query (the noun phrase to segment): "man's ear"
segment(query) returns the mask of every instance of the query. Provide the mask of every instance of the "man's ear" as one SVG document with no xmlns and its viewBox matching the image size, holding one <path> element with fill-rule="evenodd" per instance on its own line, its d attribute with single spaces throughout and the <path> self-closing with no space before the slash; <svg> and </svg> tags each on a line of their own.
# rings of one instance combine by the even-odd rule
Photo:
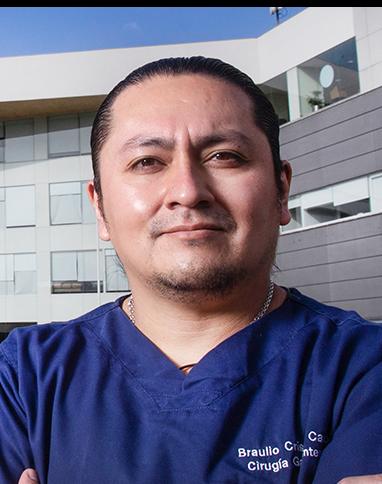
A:
<svg viewBox="0 0 382 484">
<path fill-rule="evenodd" d="M 282 167 L 280 176 L 281 178 L 281 187 L 279 195 L 280 211 L 280 225 L 286 225 L 290 222 L 291 216 L 288 207 L 288 201 L 291 182 L 292 176 L 292 169 L 290 164 L 287 160 L 282 160 Z"/>
<path fill-rule="evenodd" d="M 90 201 L 95 211 L 97 222 L 98 234 L 101 240 L 108 241 L 110 240 L 110 237 L 108 229 L 108 225 L 105 219 L 103 211 L 101 199 L 95 189 L 94 181 L 89 181 L 87 186 L 87 190 Z"/>
</svg>

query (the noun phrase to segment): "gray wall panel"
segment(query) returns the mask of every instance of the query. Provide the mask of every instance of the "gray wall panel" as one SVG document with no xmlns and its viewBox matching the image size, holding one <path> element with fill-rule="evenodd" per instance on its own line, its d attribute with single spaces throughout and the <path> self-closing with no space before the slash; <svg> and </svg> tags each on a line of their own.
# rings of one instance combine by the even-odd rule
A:
<svg viewBox="0 0 382 484">
<path fill-rule="evenodd" d="M 354 309 L 368 319 L 382 319 L 382 214 L 375 214 L 367 216 L 349 220 L 285 234 L 280 236 L 276 263 L 280 270 L 274 274 L 274 280 L 281 285 L 296 287 L 306 294 L 323 302 L 333 304 L 346 309 Z"/>
<path fill-rule="evenodd" d="M 287 252 L 292 252 L 307 248 L 315 247 L 323 245 L 328 245 L 348 241 L 353 241 L 357 239 L 363 239 L 375 236 L 380 236 L 382 233 L 382 214 L 375 214 L 365 217 L 361 217 L 356 219 L 344 220 L 340 222 L 312 228 L 305 230 L 299 230 L 294 232 L 282 234 L 279 239 L 278 255 Z"/>
<path fill-rule="evenodd" d="M 317 151 L 306 154 L 294 159 L 292 163 L 294 175 L 298 175 L 336 163 L 361 156 L 374 151 L 375 145 L 375 141 L 374 132 L 369 132 L 358 137 L 329 146 Z M 377 131 L 381 134 L 381 129 Z"/>
<path fill-rule="evenodd" d="M 321 284 L 331 282 L 341 282 L 354 280 L 355 274 L 357 275 L 357 279 L 367 279 L 381 276 L 382 258 L 382 256 L 368 257 L 354 260 L 330 263 L 322 263 L 318 265 L 309 265 L 299 268 L 295 268 L 288 270 L 284 270 L 281 274 L 276 274 L 275 279 L 287 280 L 289 285 L 297 287 L 305 286 L 312 283 L 312 272 L 314 275 L 314 284 Z"/>
<path fill-rule="evenodd" d="M 300 120 L 294 121 L 283 126 L 280 135 L 281 144 L 286 144 L 297 139 L 302 138 L 312 133 L 335 125 L 382 107 L 382 87 L 378 88 L 363 94 L 354 96 L 334 105 L 329 106 Z"/>
<path fill-rule="evenodd" d="M 276 263 L 282 271 L 274 275 L 275 280 L 284 286 L 295 286 L 318 300 L 348 309 L 355 309 L 366 318 L 382 320 L 382 213 L 378 213 L 288 233 L 282 233 L 279 240 Z M 348 99 L 281 127 L 280 138 L 282 158 L 290 160 L 293 172 L 291 195 L 295 195 L 374 173 L 382 170 L 382 87 Z"/>
<path fill-rule="evenodd" d="M 382 150 L 373 151 L 364 155 L 337 163 L 330 164 L 324 168 L 319 167 L 316 169 L 295 177 L 293 179 L 291 187 L 291 195 L 299 194 L 304 192 L 321 188 L 321 187 L 337 183 L 380 171 L 382 170 Z M 292 169 L 293 171 L 293 162 Z"/>
<path fill-rule="evenodd" d="M 330 263 L 360 259 L 367 257 L 374 257 L 382 255 L 382 235 L 362 239 L 358 239 L 353 241 L 347 241 L 336 244 L 324 245 L 300 250 L 277 255 L 276 262 L 281 271 L 289 270 L 294 268 L 309 267 Z M 314 281 L 314 272 L 311 276 Z"/>
<path fill-rule="evenodd" d="M 309 191 L 331 184 L 376 172 L 382 169 L 382 87 L 372 91 L 349 99 L 341 103 L 331 106 L 312 115 L 281 127 L 280 137 L 281 143 L 280 147 L 282 158 L 287 159 L 291 162 L 294 175 L 291 191 L 292 195 Z"/>
<path fill-rule="evenodd" d="M 381 296 L 376 298 L 371 298 L 359 299 L 356 301 L 349 301 L 333 300 L 329 301 L 331 305 L 337 306 L 342 308 L 346 310 L 356 310 L 362 316 L 367 315 L 367 318 L 371 320 L 380 322 L 382 325 L 382 300 Z"/>
<path fill-rule="evenodd" d="M 372 111 L 342 122 L 328 128 L 318 130 L 312 133 L 287 144 L 283 144 L 281 152 L 283 157 L 285 157 L 292 161 L 301 156 L 324 148 L 362 135 L 369 132 L 372 132 L 382 127 L 382 107 Z"/>
<path fill-rule="evenodd" d="M 333 282 L 329 284 L 314 284 L 298 287 L 306 293 L 317 293 L 328 294 L 328 301 L 338 300 L 339 301 L 353 301 L 358 299 L 373 298 L 379 298 L 382 294 L 382 275 L 381 277 L 370 279 L 355 280 L 342 282 Z"/>
</svg>

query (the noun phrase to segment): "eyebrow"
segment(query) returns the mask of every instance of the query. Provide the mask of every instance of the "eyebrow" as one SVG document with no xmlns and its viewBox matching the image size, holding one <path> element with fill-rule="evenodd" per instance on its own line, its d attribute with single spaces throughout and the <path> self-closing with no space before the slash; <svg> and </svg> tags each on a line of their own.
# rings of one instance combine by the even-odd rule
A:
<svg viewBox="0 0 382 484">
<path fill-rule="evenodd" d="M 205 149 L 223 142 L 234 142 L 237 144 L 243 144 L 247 146 L 253 144 L 253 140 L 243 133 L 234 129 L 228 129 L 223 131 L 200 137 L 194 144 L 194 148 L 198 150 Z M 147 136 L 137 135 L 127 140 L 123 145 L 121 149 L 122 152 L 131 149 L 143 147 L 158 147 L 167 150 L 173 149 L 175 145 L 175 140 L 157 136 Z"/>
</svg>

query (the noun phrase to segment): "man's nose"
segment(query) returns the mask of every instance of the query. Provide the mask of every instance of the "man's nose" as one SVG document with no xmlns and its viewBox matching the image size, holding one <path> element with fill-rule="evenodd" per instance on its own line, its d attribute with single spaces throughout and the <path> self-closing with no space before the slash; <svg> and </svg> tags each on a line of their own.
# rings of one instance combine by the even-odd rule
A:
<svg viewBox="0 0 382 484">
<path fill-rule="evenodd" d="M 214 199 L 211 184 L 211 179 L 203 165 L 194 161 L 187 159 L 180 162 L 174 162 L 169 170 L 166 182 L 166 189 L 164 202 L 167 208 L 173 209 L 178 206 L 193 208 L 201 205 L 206 206 L 210 205 Z"/>
</svg>

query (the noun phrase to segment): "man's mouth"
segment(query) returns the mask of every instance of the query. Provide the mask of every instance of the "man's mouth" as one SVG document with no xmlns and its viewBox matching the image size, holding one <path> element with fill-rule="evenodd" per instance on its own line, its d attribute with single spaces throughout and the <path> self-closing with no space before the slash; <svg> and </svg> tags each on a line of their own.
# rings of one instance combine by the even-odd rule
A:
<svg viewBox="0 0 382 484">
<path fill-rule="evenodd" d="M 215 224 L 198 223 L 194 224 L 182 224 L 167 228 L 161 231 L 160 236 L 168 236 L 177 237 L 181 239 L 199 239 L 214 236 L 218 233 L 224 231 L 224 228 Z"/>
</svg>

